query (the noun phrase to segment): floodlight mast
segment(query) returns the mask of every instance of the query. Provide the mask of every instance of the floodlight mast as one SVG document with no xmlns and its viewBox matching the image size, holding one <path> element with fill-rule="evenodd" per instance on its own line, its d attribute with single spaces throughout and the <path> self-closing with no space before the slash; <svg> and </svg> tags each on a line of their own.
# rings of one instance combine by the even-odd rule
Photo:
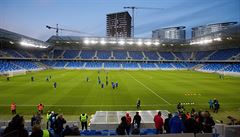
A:
<svg viewBox="0 0 240 137">
<path fill-rule="evenodd" d="M 129 6 L 127 7 L 122 7 L 125 9 L 131 9 L 132 11 L 132 24 L 131 28 L 132 32 L 132 38 L 134 38 L 134 15 L 135 9 L 141 9 L 154 10 L 163 10 L 163 8 L 159 8 L 147 7 L 141 7 Z"/>
<path fill-rule="evenodd" d="M 59 36 L 59 30 L 64 31 L 76 33 L 83 34 L 85 34 L 93 36 L 93 34 L 80 31 L 67 29 L 61 28 L 58 27 L 58 24 L 56 24 L 56 27 L 54 27 L 47 25 L 46 26 L 47 29 L 52 29 L 56 30 L 56 36 Z"/>
</svg>

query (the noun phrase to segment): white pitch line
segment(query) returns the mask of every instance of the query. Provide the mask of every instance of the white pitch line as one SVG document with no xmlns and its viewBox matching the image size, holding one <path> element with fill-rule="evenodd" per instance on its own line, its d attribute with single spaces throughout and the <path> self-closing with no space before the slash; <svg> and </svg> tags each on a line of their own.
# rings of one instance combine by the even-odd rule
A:
<svg viewBox="0 0 240 137">
<path fill-rule="evenodd" d="M 143 86 L 150 91 L 159 98 L 165 102 L 169 105 L 171 105 L 171 103 L 170 103 L 166 100 L 160 96 L 155 92 L 151 89 L 141 82 L 137 80 L 137 79 L 127 72 L 128 75 L 132 78 Z"/>
</svg>

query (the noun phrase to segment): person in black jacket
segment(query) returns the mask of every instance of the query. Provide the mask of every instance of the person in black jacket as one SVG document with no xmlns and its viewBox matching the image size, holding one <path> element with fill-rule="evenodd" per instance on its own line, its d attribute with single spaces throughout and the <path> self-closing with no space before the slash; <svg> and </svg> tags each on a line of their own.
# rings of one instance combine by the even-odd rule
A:
<svg viewBox="0 0 240 137">
<path fill-rule="evenodd" d="M 28 137 L 28 132 L 24 127 L 24 120 L 23 116 L 21 116 L 17 114 L 17 115 L 13 117 L 11 121 L 10 121 L 8 126 L 4 131 L 3 136 L 6 137 Z"/>
<path fill-rule="evenodd" d="M 140 117 L 139 112 L 136 112 L 136 114 L 133 119 L 133 125 L 136 124 L 137 124 L 137 128 L 140 128 L 141 119 L 141 115 Z"/>
<path fill-rule="evenodd" d="M 164 128 L 166 131 L 166 133 L 170 133 L 170 131 L 169 122 L 172 117 L 172 114 L 170 112 L 168 115 L 168 118 L 166 118 L 164 124 Z"/>
<path fill-rule="evenodd" d="M 30 136 L 31 137 L 43 137 L 43 132 L 40 126 L 41 125 L 36 124 L 35 125 L 34 124 L 32 128 L 32 132 Z"/>
<path fill-rule="evenodd" d="M 128 127 L 126 118 L 124 115 L 121 119 L 121 123 L 119 125 L 116 130 L 116 133 L 119 135 L 126 135 L 127 125 Z"/>
<path fill-rule="evenodd" d="M 215 123 L 212 117 L 211 117 L 209 112 L 207 111 L 206 111 L 202 114 L 203 116 L 202 117 L 204 118 L 201 119 L 202 127 L 202 131 L 205 133 L 212 133 L 212 128 L 215 124 Z"/>
<path fill-rule="evenodd" d="M 59 136 L 57 137 L 62 137 L 63 135 L 62 134 L 64 127 L 63 129 L 63 125 L 67 122 L 66 121 L 63 117 L 62 115 L 59 115 L 57 119 L 54 123 L 54 131 L 55 135 Z"/>
<path fill-rule="evenodd" d="M 185 130 L 184 132 L 187 133 L 197 133 L 198 130 L 197 125 L 197 121 L 196 123 L 195 119 L 192 118 L 190 113 L 187 113 L 186 116 L 186 118 L 184 122 Z"/>
</svg>

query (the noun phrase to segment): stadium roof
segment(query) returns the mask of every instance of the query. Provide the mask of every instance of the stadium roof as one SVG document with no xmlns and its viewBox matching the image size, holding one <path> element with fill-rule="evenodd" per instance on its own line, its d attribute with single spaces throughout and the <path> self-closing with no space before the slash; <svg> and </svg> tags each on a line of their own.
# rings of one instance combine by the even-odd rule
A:
<svg viewBox="0 0 240 137">
<path fill-rule="evenodd" d="M 28 47 L 43 48 L 47 48 L 52 45 L 49 44 L 49 43 L 42 41 L 26 36 L 16 33 L 0 28 L 0 40 L 8 41 L 9 43 L 23 46 Z"/>
</svg>

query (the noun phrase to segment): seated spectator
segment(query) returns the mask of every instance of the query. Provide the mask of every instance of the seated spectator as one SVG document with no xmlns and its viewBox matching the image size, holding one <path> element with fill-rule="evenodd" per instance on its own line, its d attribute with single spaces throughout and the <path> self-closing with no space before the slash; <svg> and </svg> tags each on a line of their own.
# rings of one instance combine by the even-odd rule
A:
<svg viewBox="0 0 240 137">
<path fill-rule="evenodd" d="M 137 128 L 137 124 L 134 124 L 133 127 L 132 131 L 132 135 L 139 135 L 140 134 L 140 130 L 141 129 Z"/>
<path fill-rule="evenodd" d="M 17 115 L 13 117 L 11 121 L 9 123 L 8 127 L 5 128 L 7 129 L 5 129 L 3 134 L 4 136 L 5 137 L 17 137 L 15 136 L 22 137 L 28 137 L 28 132 L 24 127 L 24 120 L 23 116 L 21 116 L 17 114 Z"/>
<path fill-rule="evenodd" d="M 119 125 L 116 130 L 116 133 L 119 135 L 126 135 L 127 125 L 126 117 L 124 115 L 121 119 L 121 123 Z"/>
<path fill-rule="evenodd" d="M 184 122 L 185 130 L 184 132 L 187 133 L 197 133 L 197 124 L 195 120 L 191 117 L 190 113 L 187 113 L 186 116 L 186 118 Z"/>
</svg>

